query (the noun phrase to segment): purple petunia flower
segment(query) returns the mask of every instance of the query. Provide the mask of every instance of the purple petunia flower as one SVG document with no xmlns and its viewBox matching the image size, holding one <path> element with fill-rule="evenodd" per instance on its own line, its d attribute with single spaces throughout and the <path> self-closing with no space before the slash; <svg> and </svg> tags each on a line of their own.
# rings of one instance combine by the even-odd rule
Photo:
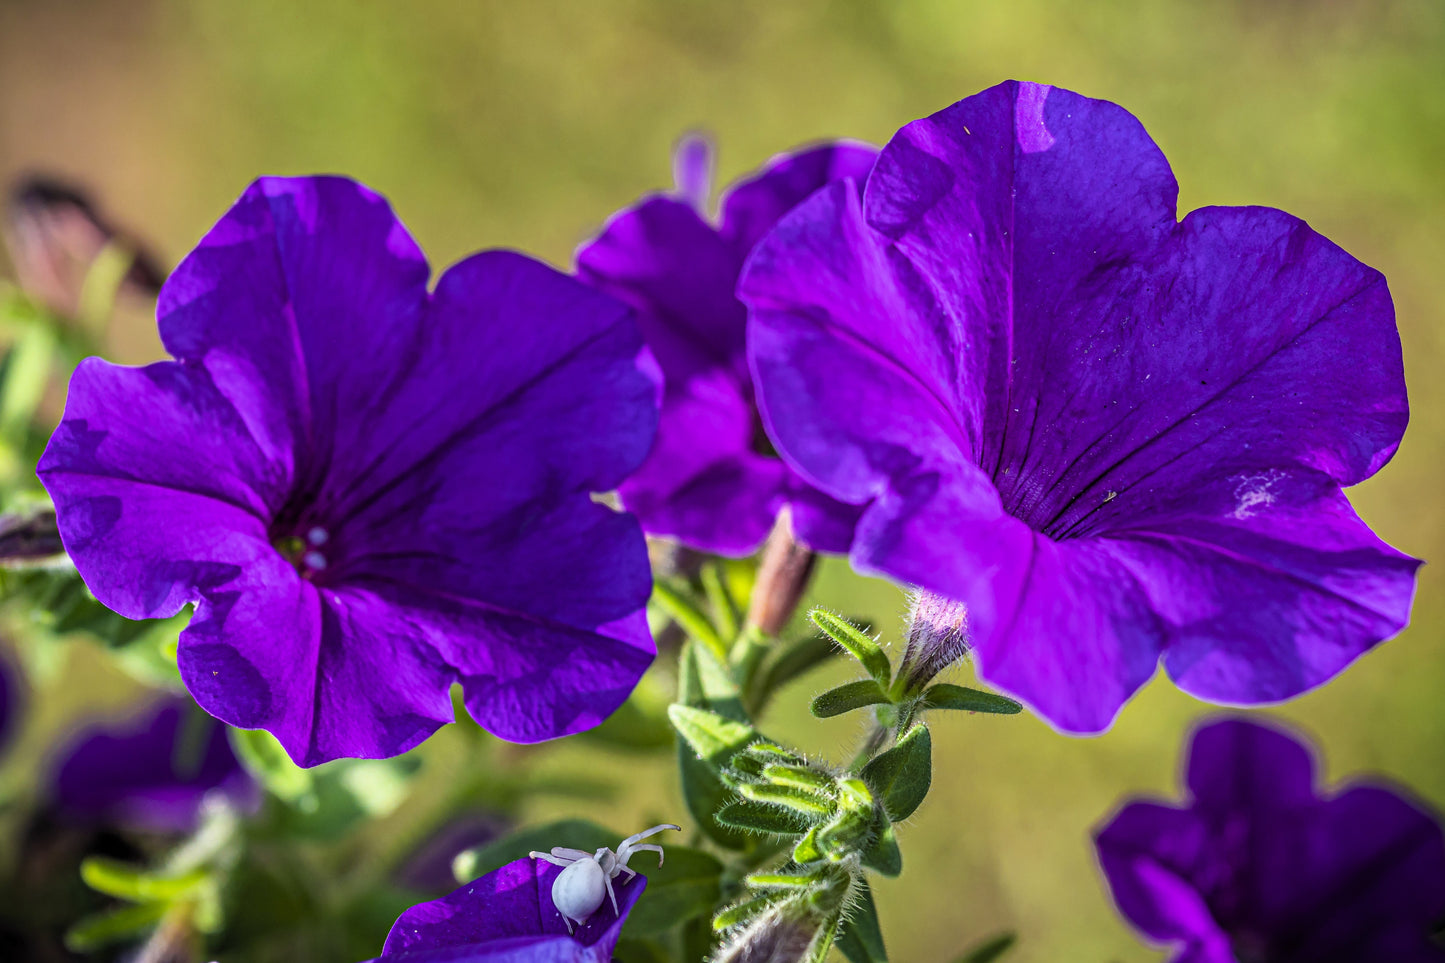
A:
<svg viewBox="0 0 1445 963">
<path fill-rule="evenodd" d="M 1357 784 L 1329 797 L 1315 796 L 1312 761 L 1307 748 L 1282 733 L 1240 719 L 1205 726 L 1194 736 L 1186 775 L 1192 801 L 1187 809 L 1140 801 L 1128 804 L 1096 836 L 1099 858 L 1119 909 L 1149 939 L 1178 947 L 1171 963 L 1422 963 L 1445 960 L 1445 951 L 1430 942 L 1431 931 L 1445 921 L 1445 836 L 1432 818 L 1386 788 Z"/>
<path fill-rule="evenodd" d="M 856 567 L 903 580 L 965 605 L 977 670 L 1068 732 L 1102 731 L 1161 661 L 1180 687 L 1204 699 L 1246 704 L 1285 699 L 1323 682 L 1407 623 L 1418 562 L 1384 545 L 1356 515 L 1340 489 L 1375 474 L 1394 453 L 1408 418 L 1400 345 L 1385 280 L 1291 215 L 1265 208 L 1204 208 L 1176 221 L 1176 183 L 1163 156 L 1134 117 L 1116 105 L 1041 85 L 1009 82 L 904 127 L 880 154 L 861 201 L 854 184 L 836 183 L 800 206 L 758 245 L 738 289 L 751 310 L 750 349 L 765 418 L 784 458 L 826 493 L 864 507 L 851 552 Z"/>
<path fill-rule="evenodd" d="M 623 501 L 649 532 L 672 536 L 700 550 L 730 555 L 750 553 L 764 539 L 783 505 L 791 505 L 794 531 L 803 542 L 825 551 L 846 551 L 858 510 L 824 496 L 776 457 L 761 425 L 745 351 L 746 310 L 733 293 L 743 264 L 754 244 L 789 210 L 823 186 L 849 177 L 861 181 L 876 157 L 875 148 L 838 142 L 778 157 L 752 178 L 733 186 L 722 196 L 720 220 L 716 227 L 704 217 L 711 160 L 705 141 L 694 138 L 680 144 L 676 164 L 677 196 L 652 196 L 614 216 L 600 236 L 578 250 L 577 271 L 580 278 L 636 307 L 646 341 L 663 371 L 665 386 L 657 441 L 644 464 L 619 489 Z"/>
<path fill-rule="evenodd" d="M 79 733 L 62 753 L 53 780 L 54 801 L 61 813 L 73 820 L 121 826 L 144 831 L 183 833 L 196 829 L 205 799 L 215 793 L 241 810 L 251 810 L 260 804 L 260 790 L 233 754 L 225 727 L 197 710 L 189 698 L 168 698 L 127 725 L 94 726 Z"/>
<path fill-rule="evenodd" d="M 614 914 L 608 901 L 571 936 L 551 900 L 552 883 L 563 868 L 539 860 L 523 859 L 508 864 L 461 887 L 446 897 L 410 908 L 396 921 L 386 940 L 381 960 L 397 963 L 605 963 L 610 960 L 625 919 L 647 886 L 641 874 L 626 882 L 619 879 L 613 882 L 620 913 Z"/>
<path fill-rule="evenodd" d="M 133 369 L 88 359 L 72 379 L 65 416 L 40 463 L 40 475 L 56 504 L 62 539 L 89 587 L 101 601 L 130 619 L 168 616 L 194 601 L 196 615 L 181 637 L 178 662 L 187 686 L 202 706 L 232 726 L 269 729 L 303 766 L 339 757 L 385 757 L 407 750 L 453 718 L 449 686 L 461 681 L 470 713 L 493 734 L 521 743 L 569 734 L 597 724 L 623 701 L 654 655 L 643 612 L 652 581 L 637 520 L 593 502 L 589 493 L 611 489 L 644 457 L 656 428 L 655 386 L 641 360 L 641 338 L 627 308 L 535 261 L 507 251 L 478 253 L 449 269 L 428 292 L 428 262 L 382 198 L 345 178 L 264 178 L 252 185 L 171 276 L 159 298 L 159 333 L 176 360 Z"/>
</svg>

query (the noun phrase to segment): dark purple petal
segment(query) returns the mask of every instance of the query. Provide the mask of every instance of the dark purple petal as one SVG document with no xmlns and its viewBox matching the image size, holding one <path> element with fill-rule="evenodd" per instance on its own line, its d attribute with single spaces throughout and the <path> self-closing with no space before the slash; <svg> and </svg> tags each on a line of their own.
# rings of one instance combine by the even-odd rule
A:
<svg viewBox="0 0 1445 963">
<path fill-rule="evenodd" d="M 1218 866 L 1207 827 L 1190 811 L 1147 803 L 1133 803 L 1123 808 L 1095 839 L 1099 861 L 1119 911 L 1153 943 L 1184 943 L 1201 963 L 1236 963 L 1227 935 L 1222 932 L 1204 899 L 1198 877 L 1228 873 L 1228 866 Z"/>
<path fill-rule="evenodd" d="M 860 191 L 880 153 L 871 145 L 849 142 L 834 142 L 800 150 L 776 157 L 762 168 L 758 174 L 731 187 L 722 202 L 720 233 L 744 258 L 764 235 L 786 214 L 820 188 L 831 183 L 852 180 Z"/>
<path fill-rule="evenodd" d="M 13 733 L 12 728 L 21 707 L 19 687 L 16 681 L 12 665 L 5 657 L 0 656 L 0 750 L 7 746 Z"/>
<path fill-rule="evenodd" d="M 1009 83 L 905 127 L 881 153 L 861 204 L 840 184 L 812 196 L 758 245 L 739 288 L 751 311 L 750 348 L 765 419 L 788 463 L 830 496 L 866 506 L 851 553 L 859 565 L 967 603 L 981 672 L 1069 731 L 1102 730 L 1160 655 L 1183 688 L 1207 698 L 1248 703 L 1288 698 L 1324 681 L 1407 622 L 1416 563 L 1382 543 L 1354 516 L 1340 490 L 1380 469 L 1397 446 L 1407 415 L 1398 337 L 1384 279 L 1294 218 L 1263 208 L 1205 209 L 1175 223 L 1176 186 L 1166 162 L 1135 119 L 1114 105 L 1039 85 Z M 1037 546 L 1006 532 L 1005 517 L 1037 532 Z M 1103 590 L 1091 613 L 1076 608 L 1091 581 Z"/>
<path fill-rule="evenodd" d="M 474 680 L 473 705 L 502 690 L 531 715 L 520 721 L 503 719 L 496 699 L 483 715 L 536 741 L 597 723 L 623 699 L 651 659 L 651 642 L 635 617 L 651 592 L 645 545 L 636 520 L 593 504 L 591 493 L 613 489 L 646 455 L 657 423 L 655 381 L 627 307 L 534 261 L 505 251 L 475 255 L 445 273 L 429 296 L 427 263 L 382 198 L 339 177 L 258 180 L 180 266 L 160 298 L 161 336 L 178 361 L 132 370 L 87 361 L 74 377 L 65 418 L 40 465 L 41 476 L 56 503 L 62 539 L 97 598 L 132 619 L 168 615 L 193 602 L 198 607 L 178 649 L 182 676 L 200 704 L 233 726 L 267 728 L 304 765 L 342 756 L 387 757 L 411 747 L 452 717 L 448 688 L 459 678 Z M 576 658 L 596 671 L 571 694 L 562 658 Z"/>
<path fill-rule="evenodd" d="M 746 313 L 733 293 L 740 270 L 755 240 L 782 214 L 834 178 L 866 175 L 875 151 L 858 145 L 830 145 L 779 158 L 758 177 L 733 187 L 724 198 L 722 225 L 714 229 L 694 201 L 654 196 L 615 216 L 601 235 L 577 252 L 578 277 L 636 307 L 646 341 L 664 375 L 663 413 L 652 454 L 619 489 L 624 502 L 650 532 L 674 536 L 702 550 L 732 555 L 749 553 L 764 539 L 780 509 L 791 501 L 806 501 L 807 507 L 795 515 L 795 529 L 802 540 L 822 550 L 845 550 L 857 511 L 815 491 L 777 459 L 761 429 L 745 354 Z"/>
<path fill-rule="evenodd" d="M 60 754 L 53 784 L 54 802 L 68 818 L 146 831 L 182 833 L 195 830 L 205 798 L 216 793 L 245 810 L 259 804 L 259 789 L 239 764 L 231 749 L 225 727 L 197 711 L 189 699 L 171 698 L 126 724 L 94 726 L 79 733 Z"/>
<path fill-rule="evenodd" d="M 441 899 L 415 906 L 399 917 L 388 935 L 381 959 L 413 963 L 451 961 L 554 963 L 607 963 L 624 921 L 645 888 L 647 879 L 639 875 L 626 882 L 620 877 L 613 881 L 619 912 L 614 914 L 608 901 L 572 935 L 551 901 L 551 887 L 561 868 L 541 860 L 524 859 L 510 863 L 463 886 Z M 459 955 L 442 953 L 453 948 Z"/>
<path fill-rule="evenodd" d="M 182 636 L 178 662 L 186 685 L 202 706 L 229 724 L 244 728 L 263 728 L 273 733 L 297 763 L 308 767 L 334 758 L 386 758 L 412 748 L 454 717 L 447 689 L 457 675 L 403 610 L 363 587 L 319 588 L 298 577 L 296 571 L 273 553 L 276 562 L 258 559 L 227 590 L 211 592 Z"/>
<path fill-rule="evenodd" d="M 1309 749 L 1279 731 L 1240 720 L 1228 720 L 1202 728 L 1194 737 L 1187 771 L 1193 806 L 1184 810 L 1139 801 L 1125 806 L 1096 837 L 1100 862 L 1120 911 L 1150 940 L 1180 944 L 1179 960 L 1261 960 L 1267 963 L 1344 963 L 1445 960 L 1445 953 L 1428 939 L 1445 914 L 1445 836 L 1433 818 L 1389 789 L 1358 785 L 1332 797 L 1315 796 Z"/>
<path fill-rule="evenodd" d="M 1233 812 L 1268 808 L 1289 809 L 1314 802 L 1314 763 L 1308 748 L 1281 731 L 1241 719 L 1227 719 L 1201 728 L 1194 736 L 1190 746 L 1186 782 L 1197 808 L 1206 812 L 1223 815 Z"/>
<path fill-rule="evenodd" d="M 385 421 L 395 389 L 411 374 L 404 361 L 418 350 L 426 304 L 427 262 L 385 200 L 356 182 L 336 177 L 264 178 L 255 182 L 177 268 L 162 291 L 158 311 L 162 341 L 174 358 L 202 364 L 241 414 L 264 452 L 301 451 L 298 474 L 313 482 L 328 474 L 345 477 L 389 438 L 376 438 L 377 421 Z"/>
</svg>

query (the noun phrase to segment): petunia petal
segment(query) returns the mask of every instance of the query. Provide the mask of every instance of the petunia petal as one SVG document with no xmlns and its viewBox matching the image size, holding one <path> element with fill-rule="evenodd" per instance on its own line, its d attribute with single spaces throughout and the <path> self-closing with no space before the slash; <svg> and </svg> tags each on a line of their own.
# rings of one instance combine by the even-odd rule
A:
<svg viewBox="0 0 1445 963">
<path fill-rule="evenodd" d="M 205 797 L 216 792 L 240 808 L 252 808 L 260 803 L 259 789 L 238 762 L 231 749 L 225 727 L 197 711 L 189 698 L 168 698 L 127 725 L 94 726 L 82 731 L 61 751 L 53 780 L 55 801 L 65 816 L 153 832 L 185 833 L 195 830 Z M 189 728 L 198 724 L 205 726 L 193 733 Z"/>
<path fill-rule="evenodd" d="M 461 887 L 444 898 L 412 907 L 399 917 L 388 936 L 381 959 L 409 963 L 473 962 L 478 963 L 603 963 L 610 959 L 624 920 L 646 887 L 646 877 L 613 880 L 618 906 L 616 915 L 607 902 L 571 935 L 551 900 L 551 887 L 562 868 L 541 860 L 526 859 L 512 862 Z M 459 950 L 459 955 L 445 955 L 447 949 Z"/>
<path fill-rule="evenodd" d="M 1200 728 L 1191 741 L 1186 782 L 1199 809 L 1220 816 L 1233 812 L 1274 808 L 1288 810 L 1314 801 L 1314 763 L 1308 748 L 1291 737 L 1267 726 L 1239 719 L 1228 719 Z"/>
<path fill-rule="evenodd" d="M 1311 472 L 1272 471 L 1234 476 L 1212 492 L 1201 487 L 1195 494 L 1196 505 L 1205 509 L 1213 499 L 1226 502 L 1216 513 L 1146 525 L 1144 530 L 1117 536 L 1134 574 L 1149 593 L 1153 609 L 1170 625 L 1165 667 L 1182 688 L 1205 699 L 1249 704 L 1291 698 L 1334 677 L 1363 652 L 1398 633 L 1408 622 L 1418 562 L 1383 543 L 1361 521 L 1330 478 Z"/>
<path fill-rule="evenodd" d="M 227 723 L 242 728 L 263 728 L 273 733 L 297 764 L 309 766 L 339 757 L 386 758 L 415 746 L 453 717 L 447 691 L 455 675 L 436 653 L 423 645 L 415 626 L 399 611 L 374 595 L 353 587 L 319 590 L 274 552 L 254 560 L 233 580 L 209 586 L 192 622 L 182 634 L 178 657 L 183 680 L 200 705 Z"/>
<path fill-rule="evenodd" d="M 733 291 L 744 261 L 754 242 L 777 218 L 834 178 L 865 175 L 877 152 L 861 145 L 831 144 L 776 158 L 756 177 L 731 188 L 723 200 L 722 226 L 715 228 L 704 220 L 699 206 L 670 197 L 652 197 L 614 217 L 600 236 L 577 252 L 578 276 L 636 307 L 645 338 L 664 375 L 665 389 L 659 434 L 650 456 L 619 490 L 625 505 L 637 514 L 648 532 L 672 536 L 706 551 L 730 555 L 747 554 L 763 540 L 781 507 L 795 497 L 809 502 L 793 519 L 801 539 L 824 550 L 845 550 L 856 511 L 816 492 L 773 456 L 757 417 L 750 374 L 744 357 L 746 314 Z"/>
<path fill-rule="evenodd" d="M 426 299 L 428 264 L 384 199 L 359 184 L 340 177 L 263 178 L 254 183 L 172 274 L 161 294 L 158 313 L 162 341 L 173 357 L 203 364 L 249 424 L 252 433 L 267 452 L 300 451 L 299 475 L 315 479 L 356 470 L 355 460 L 371 450 L 372 421 L 383 416 L 406 367 L 398 362 L 417 351 Z"/>
<path fill-rule="evenodd" d="M 1150 803 L 1132 803 L 1122 809 L 1095 837 L 1100 865 L 1119 910 L 1129 922 L 1154 942 L 1184 944 L 1183 954 L 1173 959 L 1212 963 L 1235 963 L 1227 936 L 1212 915 L 1197 881 L 1215 859 L 1208 827 L 1192 812 Z"/>
<path fill-rule="evenodd" d="M 1135 119 L 1117 106 L 1037 85 L 1006 83 L 904 128 L 880 155 L 861 207 L 837 184 L 794 210 L 756 248 L 738 289 L 751 310 L 750 348 L 764 414 L 785 458 L 828 495 L 866 506 L 852 552 L 855 563 L 966 603 L 981 670 L 1068 730 L 1097 731 L 1147 676 L 1147 654 L 1161 652 L 1182 687 L 1208 698 L 1245 703 L 1285 698 L 1329 678 L 1408 619 L 1415 563 L 1379 542 L 1354 516 L 1338 489 L 1378 470 L 1398 445 L 1407 410 L 1393 310 L 1381 277 L 1289 215 L 1263 209 L 1207 209 L 1175 224 L 1175 182 L 1162 155 Z M 998 537 L 1004 512 L 1039 533 L 1038 552 Z"/>
<path fill-rule="evenodd" d="M 624 702 L 652 661 L 655 651 L 642 609 L 618 621 L 583 629 L 550 618 L 496 608 L 438 590 L 366 579 L 367 587 L 394 604 L 451 666 L 462 683 L 465 703 L 473 718 L 492 734 L 514 742 L 531 743 L 580 732 L 598 725 Z"/>
</svg>

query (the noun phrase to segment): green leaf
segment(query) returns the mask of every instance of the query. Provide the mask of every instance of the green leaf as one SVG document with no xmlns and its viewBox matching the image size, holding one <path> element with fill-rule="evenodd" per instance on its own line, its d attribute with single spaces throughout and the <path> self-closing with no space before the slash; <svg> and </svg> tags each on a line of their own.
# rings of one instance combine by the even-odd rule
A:
<svg viewBox="0 0 1445 963">
<path fill-rule="evenodd" d="M 926 726 L 916 725 L 901 737 L 896 744 L 870 761 L 862 771 L 862 777 L 882 804 L 890 820 L 901 821 L 911 815 L 923 801 L 931 787 L 931 736 Z"/>
<path fill-rule="evenodd" d="M 790 892 L 784 890 L 764 893 L 742 901 L 724 909 L 715 916 L 712 924 L 715 931 L 721 931 L 744 924 L 761 915 L 778 903 L 792 896 Z"/>
<path fill-rule="evenodd" d="M 629 701 L 599 726 L 580 734 L 578 739 L 634 752 L 646 752 L 670 748 L 674 743 L 673 731 L 664 718 L 648 714 Z"/>
<path fill-rule="evenodd" d="M 737 787 L 739 794 L 750 801 L 779 806 L 792 810 L 812 822 L 817 822 L 831 815 L 834 809 L 834 804 L 831 798 L 815 791 L 776 785 L 752 783 L 744 783 Z"/>
<path fill-rule="evenodd" d="M 111 240 L 97 254 L 83 280 L 78 302 L 77 319 L 86 329 L 98 333 L 104 330 L 107 321 L 112 313 L 120 287 L 135 260 L 135 253 L 122 242 Z"/>
<path fill-rule="evenodd" d="M 709 604 L 714 613 L 714 622 L 718 633 L 725 645 L 738 637 L 742 614 L 738 601 L 731 596 L 721 566 L 717 563 L 708 563 L 703 565 L 699 574 Z"/>
<path fill-rule="evenodd" d="M 860 879 L 854 890 L 854 900 L 839 930 L 835 945 L 851 963 L 887 963 L 887 957 L 876 906 L 866 879 Z"/>
<path fill-rule="evenodd" d="M 722 663 L 726 664 L 728 656 L 727 648 L 718 630 L 699 605 L 685 593 L 660 580 L 654 583 L 652 600 L 672 617 L 685 633 L 703 645 Z"/>
<path fill-rule="evenodd" d="M 173 902 L 194 893 L 206 884 L 210 874 L 204 868 L 173 876 L 168 876 L 149 873 L 142 867 L 103 857 L 87 857 L 80 865 L 80 877 L 89 887 L 99 892 L 134 903 Z"/>
<path fill-rule="evenodd" d="M 803 765 L 783 763 L 769 763 L 764 765 L 761 776 L 776 785 L 785 786 L 817 792 L 831 792 L 834 787 L 834 780 L 824 774 Z"/>
<path fill-rule="evenodd" d="M 278 740 L 266 730 L 246 730 L 233 728 L 228 731 L 232 748 L 245 769 L 270 792 L 288 803 L 314 809 L 315 778 L 312 770 L 303 769 L 292 762 Z M 310 803 L 303 801 L 312 796 Z"/>
<path fill-rule="evenodd" d="M 467 850 L 457 856 L 453 863 L 459 882 L 465 883 L 514 861 L 527 857 L 530 851 L 547 852 L 558 846 L 592 852 L 601 847 L 615 848 L 624 837 L 593 822 L 579 819 L 569 819 L 531 827 L 525 827 L 484 845 Z"/>
<path fill-rule="evenodd" d="M 68 930 L 65 936 L 66 947 L 73 952 L 90 953 L 115 943 L 134 940 L 154 928 L 161 920 L 168 909 L 166 904 L 158 902 L 124 906 L 83 919 Z"/>
<path fill-rule="evenodd" d="M 811 707 L 812 714 L 819 718 L 829 718 L 857 709 L 890 701 L 888 694 L 873 679 L 864 679 L 848 683 L 822 693 L 813 700 Z"/>
<path fill-rule="evenodd" d="M 674 727 L 699 758 L 720 770 L 727 765 L 735 754 L 760 737 L 753 727 L 707 710 L 685 705 L 675 704 L 668 708 L 668 715 Z"/>
<path fill-rule="evenodd" d="M 776 653 L 751 680 L 748 693 L 748 703 L 757 713 L 785 685 L 824 663 L 838 654 L 838 647 L 829 636 L 821 634 L 808 637 L 783 648 L 778 649 Z"/>
<path fill-rule="evenodd" d="M 43 323 L 33 323 L 26 326 L 5 358 L 3 383 L 0 387 L 0 435 L 17 446 L 23 444 L 26 430 L 34 416 L 54 372 L 56 338 L 51 328 Z"/>
<path fill-rule="evenodd" d="M 818 884 L 823 880 L 822 876 L 814 872 L 805 873 L 757 873 L 746 876 L 745 881 L 749 887 L 765 889 L 802 890 Z"/>
<path fill-rule="evenodd" d="M 902 871 L 902 857 L 893 826 L 884 819 L 877 834 L 863 855 L 863 865 L 887 877 L 897 877 Z"/>
<path fill-rule="evenodd" d="M 877 641 L 846 620 L 835 614 L 822 609 L 814 609 L 809 616 L 817 627 L 855 657 L 882 689 L 887 690 L 891 679 L 891 667 L 888 659 Z"/>
<path fill-rule="evenodd" d="M 939 683 L 932 686 L 924 693 L 922 706 L 927 709 L 945 709 L 1000 714 L 1016 714 L 1022 711 L 1022 704 L 1005 696 L 947 683 Z"/>
<path fill-rule="evenodd" d="M 983 943 L 967 952 L 956 960 L 955 963 L 992 963 L 1002 957 L 1016 942 L 1016 935 L 1012 933 L 1003 933 L 990 938 Z"/>
<path fill-rule="evenodd" d="M 794 836 L 807 832 L 812 822 L 795 811 L 743 800 L 735 800 L 723 806 L 716 815 L 717 821 L 723 825 L 736 829 L 759 834 L 783 836 Z"/>
<path fill-rule="evenodd" d="M 734 795 L 723 781 L 716 767 L 700 758 L 684 739 L 678 746 L 678 765 L 684 799 L 694 820 L 706 835 L 721 846 L 736 850 L 747 849 L 754 841 L 746 834 L 716 823 L 715 815 Z M 736 685 L 727 671 L 705 647 L 688 641 L 683 647 L 679 662 L 678 698 L 681 703 L 699 709 L 705 709 L 741 724 L 746 722 L 746 715 Z"/>
<path fill-rule="evenodd" d="M 721 877 L 724 867 L 716 858 L 700 850 L 663 843 L 666 857 L 660 867 L 652 867 L 650 863 L 639 864 L 635 861 L 652 855 L 640 852 L 631 865 L 647 878 L 647 887 L 625 923 L 623 932 L 626 937 L 648 936 L 664 933 L 692 919 L 710 916 L 721 895 Z M 609 844 L 615 848 L 618 839 Z"/>
<path fill-rule="evenodd" d="M 816 827 L 811 829 L 793 846 L 792 855 L 794 862 L 804 865 L 824 859 L 822 850 L 818 843 L 818 831 Z"/>
<path fill-rule="evenodd" d="M 618 942 L 612 954 L 613 963 L 671 963 L 666 947 L 656 940 L 650 939 L 633 939 L 623 936 Z"/>
<path fill-rule="evenodd" d="M 746 723 L 751 721 L 744 708 L 739 687 L 728 665 L 718 660 L 710 650 L 694 642 L 684 644 L 679 660 L 678 702 L 689 706 L 708 709 L 733 720 Z"/>
</svg>

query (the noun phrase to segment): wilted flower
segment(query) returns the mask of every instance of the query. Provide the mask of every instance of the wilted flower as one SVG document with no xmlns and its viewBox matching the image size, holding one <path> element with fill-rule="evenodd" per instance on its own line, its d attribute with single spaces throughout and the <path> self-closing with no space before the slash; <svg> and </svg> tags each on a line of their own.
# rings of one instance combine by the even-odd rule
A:
<svg viewBox="0 0 1445 963">
<path fill-rule="evenodd" d="M 469 712 L 490 732 L 515 741 L 537 741 L 595 726 L 623 701 L 653 657 L 643 611 L 651 586 L 645 544 L 636 520 L 593 502 L 590 493 L 613 488 L 647 453 L 657 420 L 653 381 L 639 365 L 640 334 L 624 306 L 530 259 L 506 251 L 476 254 L 448 270 L 430 293 L 424 256 L 382 198 L 350 180 L 265 178 L 253 184 L 172 275 L 159 298 L 160 334 L 176 361 L 129 369 L 90 358 L 74 374 L 64 417 L 39 465 L 40 475 L 55 502 L 62 538 L 86 583 L 101 601 L 129 619 L 168 616 L 195 602 L 197 613 L 180 638 L 179 667 L 200 705 L 233 726 L 269 729 L 303 766 L 339 757 L 382 757 L 404 752 L 453 717 L 448 687 L 460 680 Z"/>
<path fill-rule="evenodd" d="M 646 879 L 640 875 L 624 882 L 620 877 L 612 882 L 620 910 L 615 915 L 607 902 L 571 935 L 551 899 L 552 883 L 563 868 L 540 860 L 522 859 L 508 864 L 461 887 L 444 898 L 412 907 L 398 918 L 386 940 L 380 960 L 397 963 L 608 963 L 628 914 L 646 887 Z"/>
<path fill-rule="evenodd" d="M 616 215 L 600 236 L 583 247 L 576 256 L 579 277 L 635 306 L 646 342 L 662 368 L 665 386 L 657 441 L 645 463 L 619 488 L 623 501 L 649 532 L 672 536 L 703 551 L 734 555 L 749 553 L 765 538 L 782 506 L 792 504 L 794 529 L 801 541 L 824 551 L 845 551 L 857 510 L 826 497 L 776 457 L 761 425 L 745 349 L 746 311 L 733 293 L 740 271 L 754 244 L 785 213 L 816 190 L 842 178 L 862 178 L 877 155 L 873 148 L 842 142 L 778 157 L 753 177 L 730 188 L 721 199 L 721 217 L 716 227 L 705 218 L 710 156 L 701 140 L 683 142 L 676 165 L 678 196 L 652 196 Z"/>
<path fill-rule="evenodd" d="M 1045 86 L 1010 82 L 904 127 L 883 150 L 860 199 L 856 183 L 835 183 L 799 206 L 756 248 L 738 290 L 751 309 L 749 345 L 765 420 L 784 458 L 831 496 L 863 507 L 850 554 L 859 569 L 889 575 L 963 604 L 979 675 L 1022 698 L 1065 731 L 1098 732 L 1162 663 L 1181 687 L 1201 698 L 1246 703 L 1285 699 L 1321 683 L 1407 623 L 1417 562 L 1382 543 L 1356 515 L 1341 490 L 1379 471 L 1394 452 L 1408 419 L 1400 346 L 1385 280 L 1292 216 L 1266 208 L 1205 208 L 1176 221 L 1176 183 L 1162 154 L 1134 118 L 1118 106 Z"/>
<path fill-rule="evenodd" d="M 1186 779 L 1192 798 L 1185 809 L 1146 801 L 1129 803 L 1096 836 L 1099 858 L 1120 911 L 1149 939 L 1176 947 L 1173 963 L 1422 963 L 1445 960 L 1445 951 L 1430 942 L 1430 934 L 1445 916 L 1445 836 L 1432 818 L 1385 787 L 1357 784 L 1331 795 L 1317 796 L 1309 750 L 1283 733 L 1239 719 L 1208 725 L 1193 736 Z"/>
<path fill-rule="evenodd" d="M 52 793 L 57 810 L 69 820 L 154 832 L 187 833 L 197 828 L 206 797 L 221 796 L 237 809 L 250 809 L 260 804 L 260 789 L 238 762 L 230 746 L 226 728 L 198 710 L 188 698 L 168 698 L 126 724 L 93 726 L 81 732 L 61 751 L 53 779 Z"/>
</svg>

